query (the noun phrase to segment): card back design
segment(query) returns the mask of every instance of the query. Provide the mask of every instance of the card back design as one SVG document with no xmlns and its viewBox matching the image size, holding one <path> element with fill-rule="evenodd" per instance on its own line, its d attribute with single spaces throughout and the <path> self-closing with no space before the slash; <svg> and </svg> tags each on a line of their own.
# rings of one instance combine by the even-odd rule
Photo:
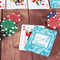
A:
<svg viewBox="0 0 60 60">
<path fill-rule="evenodd" d="M 60 8 L 60 0 L 50 0 L 51 9 L 52 8 Z"/>
<path fill-rule="evenodd" d="M 25 47 L 26 50 L 36 53 L 41 55 L 46 56 L 48 57 L 50 53 L 55 39 L 57 34 L 57 32 L 55 31 L 44 28 L 37 26 L 35 26 L 28 41 L 27 42 L 26 46 Z"/>
</svg>

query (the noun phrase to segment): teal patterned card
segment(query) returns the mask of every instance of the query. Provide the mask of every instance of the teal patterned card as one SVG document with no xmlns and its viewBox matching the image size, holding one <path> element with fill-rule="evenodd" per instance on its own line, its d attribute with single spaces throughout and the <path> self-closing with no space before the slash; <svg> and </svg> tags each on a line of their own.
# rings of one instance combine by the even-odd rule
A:
<svg viewBox="0 0 60 60">
<path fill-rule="evenodd" d="M 57 34 L 57 32 L 55 31 L 44 28 L 37 26 L 35 26 L 31 35 L 25 47 L 25 50 L 27 50 L 38 54 L 43 55 L 48 57 L 50 54 L 53 44 Z"/>
<path fill-rule="evenodd" d="M 51 9 L 52 8 L 60 8 L 60 0 L 50 0 Z"/>
</svg>

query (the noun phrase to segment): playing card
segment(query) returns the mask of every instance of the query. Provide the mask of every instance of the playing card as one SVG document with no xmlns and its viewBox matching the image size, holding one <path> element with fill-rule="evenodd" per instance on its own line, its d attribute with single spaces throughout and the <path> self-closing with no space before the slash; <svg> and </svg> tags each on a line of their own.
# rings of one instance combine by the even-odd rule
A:
<svg viewBox="0 0 60 60">
<path fill-rule="evenodd" d="M 5 9 L 5 0 L 0 0 L 0 9 Z"/>
<path fill-rule="evenodd" d="M 32 52 L 42 55 L 47 56 L 48 57 L 50 53 L 55 39 L 57 34 L 57 32 L 55 31 L 44 28 L 37 26 L 35 26 L 28 41 L 27 42 L 26 46 L 25 44 L 25 49 Z"/>
<path fill-rule="evenodd" d="M 49 5 L 48 0 L 28 0 L 28 5 L 29 9 L 49 9 Z"/>
<path fill-rule="evenodd" d="M 27 9 L 27 0 L 7 0 L 7 9 Z"/>
<path fill-rule="evenodd" d="M 60 8 L 60 0 L 50 0 L 51 9 L 52 8 Z"/>
<path fill-rule="evenodd" d="M 21 28 L 21 34 L 20 39 L 19 50 L 26 50 L 24 48 L 27 42 L 28 41 L 31 34 L 33 30 L 35 25 L 27 25 L 23 24 Z M 39 26 L 42 27 L 44 28 L 44 26 Z"/>
</svg>

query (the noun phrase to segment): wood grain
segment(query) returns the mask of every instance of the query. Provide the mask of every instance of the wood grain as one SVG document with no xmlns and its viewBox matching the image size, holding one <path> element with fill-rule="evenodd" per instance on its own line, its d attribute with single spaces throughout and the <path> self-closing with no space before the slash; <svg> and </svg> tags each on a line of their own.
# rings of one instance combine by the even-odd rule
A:
<svg viewBox="0 0 60 60">
<path fill-rule="evenodd" d="M 1 56 L 1 60 L 32 60 L 31 52 L 19 51 L 19 50 L 18 46 L 19 47 L 20 35 L 21 25 L 24 24 L 28 24 L 28 10 L 3 10 L 3 17 L 4 17 L 11 13 L 16 13 L 21 15 L 21 22 L 20 22 L 17 24 L 18 28 L 18 30 L 13 36 L 9 37 L 5 37 L 3 41 L 2 39 L 2 49 Z M 23 37 L 22 36 L 22 38 L 23 38 Z"/>
<path fill-rule="evenodd" d="M 1 19 L 1 14 L 2 10 L 0 10 L 0 21 Z"/>
</svg>

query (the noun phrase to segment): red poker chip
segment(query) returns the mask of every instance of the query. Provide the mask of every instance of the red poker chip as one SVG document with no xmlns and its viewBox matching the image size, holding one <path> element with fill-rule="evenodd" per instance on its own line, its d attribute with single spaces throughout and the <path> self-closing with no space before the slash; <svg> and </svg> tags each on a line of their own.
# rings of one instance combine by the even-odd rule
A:
<svg viewBox="0 0 60 60">
<path fill-rule="evenodd" d="M 48 27 L 55 29 L 60 27 L 60 13 L 56 14 L 55 16 L 48 19 L 47 22 Z"/>
<path fill-rule="evenodd" d="M 5 17 L 4 19 L 3 17 L 3 21 L 7 19 L 7 17 Z"/>
<path fill-rule="evenodd" d="M 21 21 L 21 16 L 15 13 L 11 13 L 13 14 L 6 15 L 8 16 L 6 17 L 2 20 L 6 20 L 7 19 L 15 21 L 15 23 L 17 23 Z"/>
</svg>

